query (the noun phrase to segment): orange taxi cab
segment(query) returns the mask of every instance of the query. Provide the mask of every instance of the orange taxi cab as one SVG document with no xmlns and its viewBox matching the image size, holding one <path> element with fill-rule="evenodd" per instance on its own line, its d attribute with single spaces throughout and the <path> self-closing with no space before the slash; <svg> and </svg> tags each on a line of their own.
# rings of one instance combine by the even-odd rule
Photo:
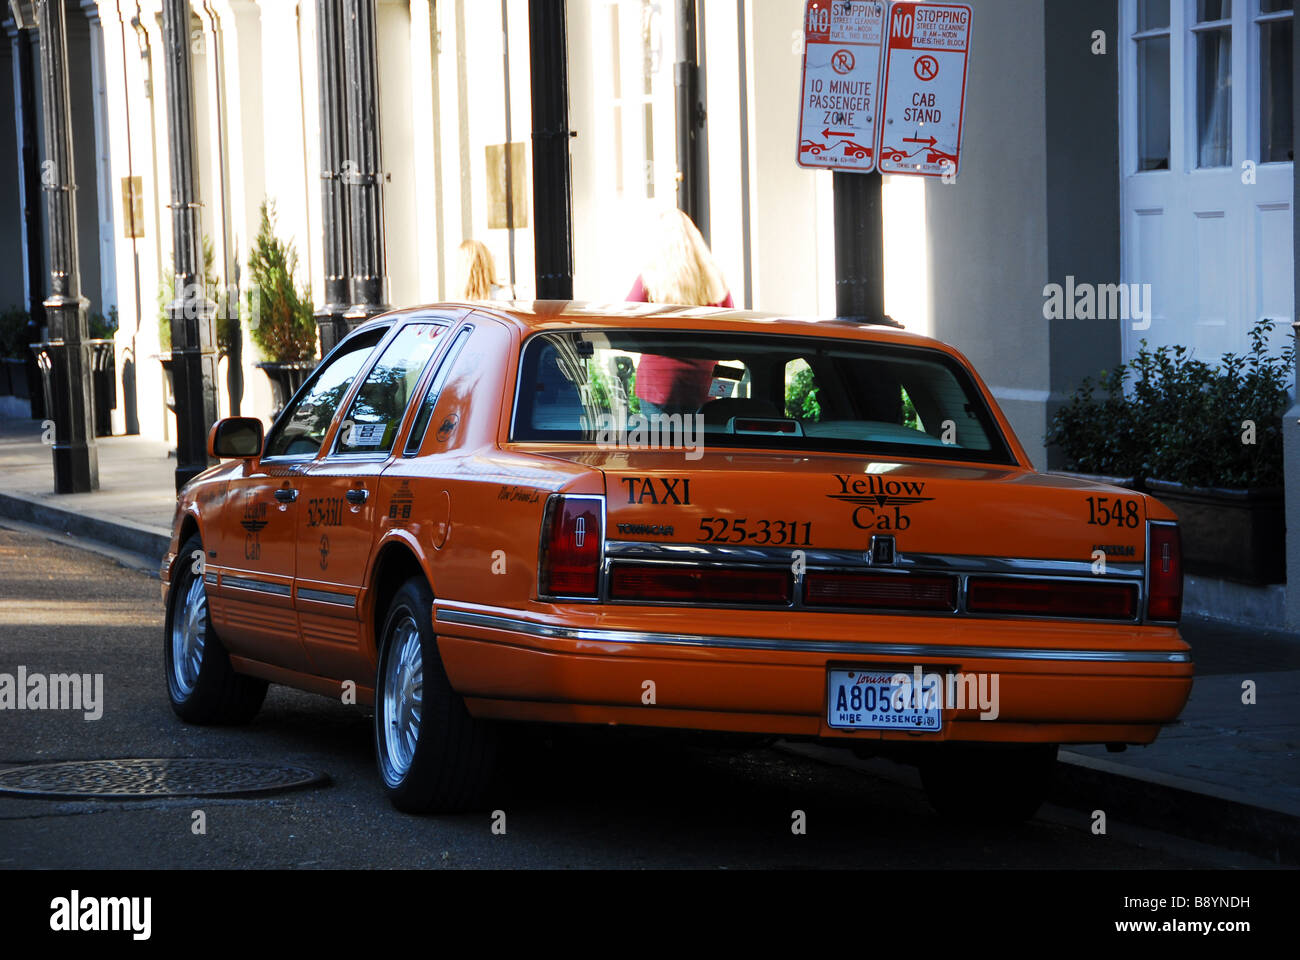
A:
<svg viewBox="0 0 1300 960">
<path fill-rule="evenodd" d="M 222 460 L 179 494 L 171 547 L 162 564 L 167 689 L 176 714 L 193 723 L 238 723 L 254 717 L 271 682 L 373 705 L 378 770 L 394 804 L 408 811 L 458 811 L 482 802 L 511 722 L 617 725 L 742 733 L 839 744 L 915 762 L 939 811 L 1025 817 L 1042 801 L 1060 743 L 1148 744 L 1181 713 L 1193 681 L 1192 657 L 1178 630 L 1183 587 L 1176 516 L 1145 494 L 1036 472 L 981 378 L 951 346 L 897 329 L 714 309 L 539 303 L 513 306 L 443 305 L 391 313 L 358 327 L 329 354 L 265 434 L 258 419 L 226 419 L 212 428 L 209 453 Z M 663 381 L 674 364 L 693 375 Z"/>
</svg>

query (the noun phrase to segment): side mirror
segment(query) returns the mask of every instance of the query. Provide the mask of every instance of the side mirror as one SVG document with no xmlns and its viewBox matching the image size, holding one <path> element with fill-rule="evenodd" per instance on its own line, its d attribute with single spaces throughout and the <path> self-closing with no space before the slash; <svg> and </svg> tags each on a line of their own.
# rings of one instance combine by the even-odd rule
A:
<svg viewBox="0 0 1300 960">
<path fill-rule="evenodd" d="M 208 454 L 218 459 L 255 459 L 261 456 L 264 438 L 262 422 L 256 418 L 238 417 L 224 419 L 213 425 L 208 438 Z"/>
</svg>

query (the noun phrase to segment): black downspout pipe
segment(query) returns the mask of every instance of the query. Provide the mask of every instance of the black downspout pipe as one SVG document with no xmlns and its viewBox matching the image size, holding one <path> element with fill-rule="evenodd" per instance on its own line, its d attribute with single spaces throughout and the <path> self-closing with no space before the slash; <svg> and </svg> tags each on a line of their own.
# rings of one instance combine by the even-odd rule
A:
<svg viewBox="0 0 1300 960">
<path fill-rule="evenodd" d="M 55 493 L 86 493 L 99 487 L 97 455 L 92 418 L 90 347 L 86 342 L 88 301 L 81 295 L 75 202 L 75 171 L 71 128 L 66 35 L 65 0 L 37 0 L 36 9 L 41 49 L 41 67 L 46 158 L 42 181 L 45 188 L 50 237 L 50 295 L 44 302 L 48 331 L 46 346 L 51 362 L 51 398 L 54 409 L 46 412 L 55 422 L 53 457 Z"/>
<path fill-rule="evenodd" d="M 177 464 L 175 480 L 177 490 L 208 468 L 207 435 L 217 416 L 215 305 L 207 297 L 203 282 L 194 101 L 190 39 L 190 8 L 188 0 L 162 0 L 171 187 L 171 201 L 176 299 L 167 307 L 172 339 L 173 372 L 177 425 Z"/>
<path fill-rule="evenodd" d="M 572 300 L 573 293 L 572 199 L 567 61 L 566 0 L 529 0 L 530 58 L 533 129 L 533 170 L 536 225 L 536 297 L 542 300 Z"/>
<path fill-rule="evenodd" d="M 706 113 L 702 97 L 697 4 L 696 0 L 677 0 L 676 24 L 679 59 L 675 66 L 674 78 L 676 99 L 676 143 L 678 182 L 677 206 L 692 219 L 707 241 L 710 235 L 706 186 L 707 157 L 705 150 L 704 128 Z"/>
</svg>

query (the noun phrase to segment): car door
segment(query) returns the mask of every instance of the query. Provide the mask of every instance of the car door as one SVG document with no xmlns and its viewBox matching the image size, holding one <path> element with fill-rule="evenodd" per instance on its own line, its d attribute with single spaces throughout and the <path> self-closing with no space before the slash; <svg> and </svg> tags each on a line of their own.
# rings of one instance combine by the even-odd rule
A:
<svg viewBox="0 0 1300 960">
<path fill-rule="evenodd" d="M 311 672 L 311 665 L 301 641 L 293 597 L 303 503 L 301 498 L 303 473 L 318 453 L 330 425 L 356 379 L 388 328 L 366 330 L 340 345 L 313 375 L 281 414 L 267 437 L 262 458 L 245 474 L 238 474 L 230 480 L 216 557 L 209 557 L 209 574 L 218 573 L 217 584 L 210 584 L 213 622 L 231 654 L 299 672 Z"/>
<path fill-rule="evenodd" d="M 382 347 L 378 358 L 366 373 L 322 454 L 302 474 L 303 500 L 297 548 L 296 605 L 303 644 L 317 675 L 369 685 L 371 667 L 359 648 L 358 603 L 376 533 L 378 478 L 391 457 L 424 372 L 441 346 L 450 321 L 433 318 L 407 323 Z"/>
</svg>

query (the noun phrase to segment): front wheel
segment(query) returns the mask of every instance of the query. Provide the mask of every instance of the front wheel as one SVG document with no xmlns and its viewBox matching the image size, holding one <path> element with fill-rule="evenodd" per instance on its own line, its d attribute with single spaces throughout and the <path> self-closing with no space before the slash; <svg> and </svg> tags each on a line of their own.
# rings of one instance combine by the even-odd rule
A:
<svg viewBox="0 0 1300 960">
<path fill-rule="evenodd" d="M 1017 823 L 1032 817 L 1045 800 L 1051 788 L 1057 763 L 1058 746 L 1054 744 L 972 744 L 950 743 L 936 745 L 920 765 L 921 778 L 931 805 L 946 819 L 972 823 L 1003 824 Z"/>
<path fill-rule="evenodd" d="M 267 691 L 267 682 L 235 673 L 226 650 L 213 629 L 207 603 L 204 577 L 189 558 L 203 555 L 203 546 L 199 536 L 192 536 L 182 547 L 168 605 L 164 638 L 165 671 L 170 702 L 175 713 L 187 722 L 198 724 L 241 724 L 250 721 L 260 709 Z"/>
<path fill-rule="evenodd" d="M 391 602 L 382 633 L 375 690 L 374 733 L 379 771 L 390 799 L 396 808 L 411 813 L 452 813 L 481 807 L 497 766 L 498 738 L 490 724 L 471 718 L 463 699 L 452 688 L 443 667 L 432 625 L 433 595 L 423 579 L 415 578 L 404 583 Z"/>
</svg>

